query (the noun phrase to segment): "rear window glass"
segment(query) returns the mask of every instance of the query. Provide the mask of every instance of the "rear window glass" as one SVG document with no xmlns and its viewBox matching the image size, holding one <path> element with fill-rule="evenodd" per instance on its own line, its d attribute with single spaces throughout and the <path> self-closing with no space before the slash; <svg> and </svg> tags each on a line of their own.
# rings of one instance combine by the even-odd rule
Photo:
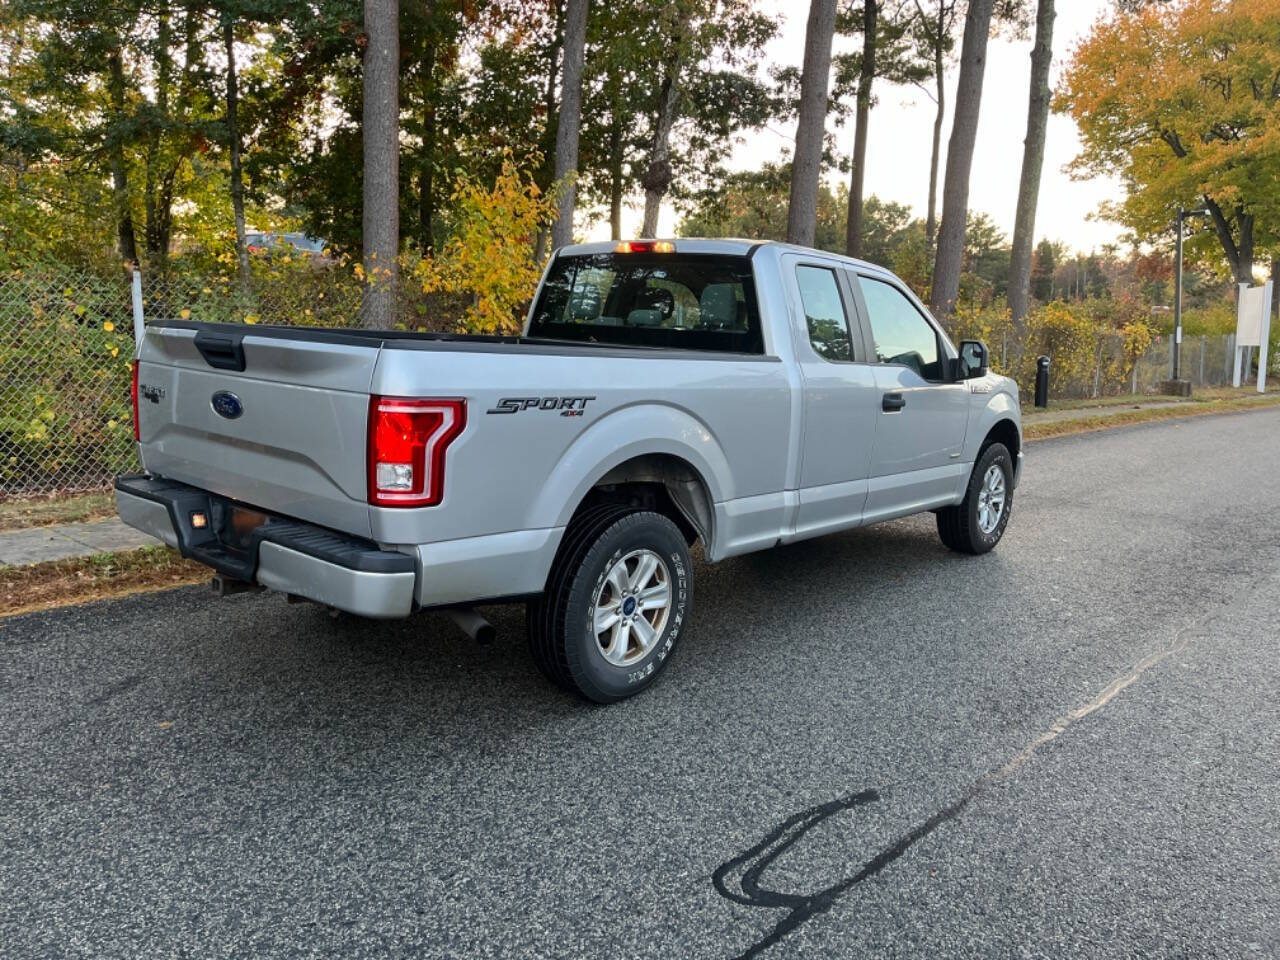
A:
<svg viewBox="0 0 1280 960">
<path fill-rule="evenodd" d="M 529 336 L 626 345 L 753 353 L 764 351 L 750 262 L 746 257 L 692 254 L 607 254 L 560 257 L 554 262 L 534 310 Z"/>
</svg>

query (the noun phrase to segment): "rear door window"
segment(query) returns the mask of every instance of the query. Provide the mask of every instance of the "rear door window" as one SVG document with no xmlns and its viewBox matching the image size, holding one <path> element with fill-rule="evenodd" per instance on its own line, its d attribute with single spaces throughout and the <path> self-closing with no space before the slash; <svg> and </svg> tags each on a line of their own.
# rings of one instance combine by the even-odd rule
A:
<svg viewBox="0 0 1280 960">
<path fill-rule="evenodd" d="M 750 261 L 744 256 L 687 254 L 611 253 L 560 257 L 553 263 L 533 312 L 529 336 L 639 346 L 752 353 L 763 353 L 763 340 Z"/>
<path fill-rule="evenodd" d="M 815 352 L 824 359 L 837 362 L 848 362 L 854 359 L 846 309 L 841 296 L 835 272 L 831 269 L 802 265 L 795 269 L 810 342 Z"/>
</svg>

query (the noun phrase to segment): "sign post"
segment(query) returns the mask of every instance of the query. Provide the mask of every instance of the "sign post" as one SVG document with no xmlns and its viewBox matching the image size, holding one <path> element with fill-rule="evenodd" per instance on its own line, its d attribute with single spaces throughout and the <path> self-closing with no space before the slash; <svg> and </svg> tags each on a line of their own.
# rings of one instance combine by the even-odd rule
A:
<svg viewBox="0 0 1280 960">
<path fill-rule="evenodd" d="M 132 272 L 131 293 L 133 312 L 133 321 L 135 341 L 135 348 L 139 348 L 145 335 L 144 310 L 141 277 L 140 271 L 135 268 Z"/>
</svg>

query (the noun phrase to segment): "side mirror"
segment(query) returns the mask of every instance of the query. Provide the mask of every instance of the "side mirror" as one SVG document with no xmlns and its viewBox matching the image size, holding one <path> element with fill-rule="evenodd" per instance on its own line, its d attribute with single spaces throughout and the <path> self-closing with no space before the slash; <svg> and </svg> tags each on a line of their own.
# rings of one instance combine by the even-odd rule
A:
<svg viewBox="0 0 1280 960">
<path fill-rule="evenodd" d="M 957 363 L 957 380 L 963 380 L 982 377 L 988 373 L 989 365 L 989 354 L 987 346 L 980 340 L 963 340 L 959 345 L 959 357 Z"/>
</svg>

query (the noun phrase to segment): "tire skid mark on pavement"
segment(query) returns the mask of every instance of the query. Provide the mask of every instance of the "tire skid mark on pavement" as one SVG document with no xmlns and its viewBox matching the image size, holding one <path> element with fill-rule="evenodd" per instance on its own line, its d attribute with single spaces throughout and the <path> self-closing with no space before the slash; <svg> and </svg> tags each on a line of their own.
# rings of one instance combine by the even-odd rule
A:
<svg viewBox="0 0 1280 960">
<path fill-rule="evenodd" d="M 147 679 L 143 674 L 132 674 L 114 683 L 109 685 L 96 695 L 90 698 L 85 702 L 85 706 L 100 706 L 119 696 L 127 694 L 134 690 Z"/>
<path fill-rule="evenodd" d="M 1194 640 L 1189 631 L 1177 643 L 1145 657 L 1104 687 L 1095 698 L 1065 713 L 1003 765 L 991 769 L 972 782 L 955 801 L 939 809 L 868 860 L 857 872 L 813 894 L 797 894 L 771 890 L 761 886 L 763 875 L 774 862 L 805 837 L 807 833 L 836 814 L 890 797 L 892 788 L 866 789 L 807 809 L 787 818 L 755 845 L 721 865 L 712 875 L 713 887 L 724 897 L 742 905 L 790 911 L 763 937 L 737 956 L 738 960 L 757 957 L 812 918 L 831 909 L 842 896 L 867 879 L 874 877 L 940 826 L 962 814 L 971 802 L 1018 771 L 1042 748 L 1058 738 L 1074 724 L 1101 709 L 1153 667 L 1186 650 Z M 730 878 L 736 875 L 740 893 L 730 888 Z"/>
</svg>

